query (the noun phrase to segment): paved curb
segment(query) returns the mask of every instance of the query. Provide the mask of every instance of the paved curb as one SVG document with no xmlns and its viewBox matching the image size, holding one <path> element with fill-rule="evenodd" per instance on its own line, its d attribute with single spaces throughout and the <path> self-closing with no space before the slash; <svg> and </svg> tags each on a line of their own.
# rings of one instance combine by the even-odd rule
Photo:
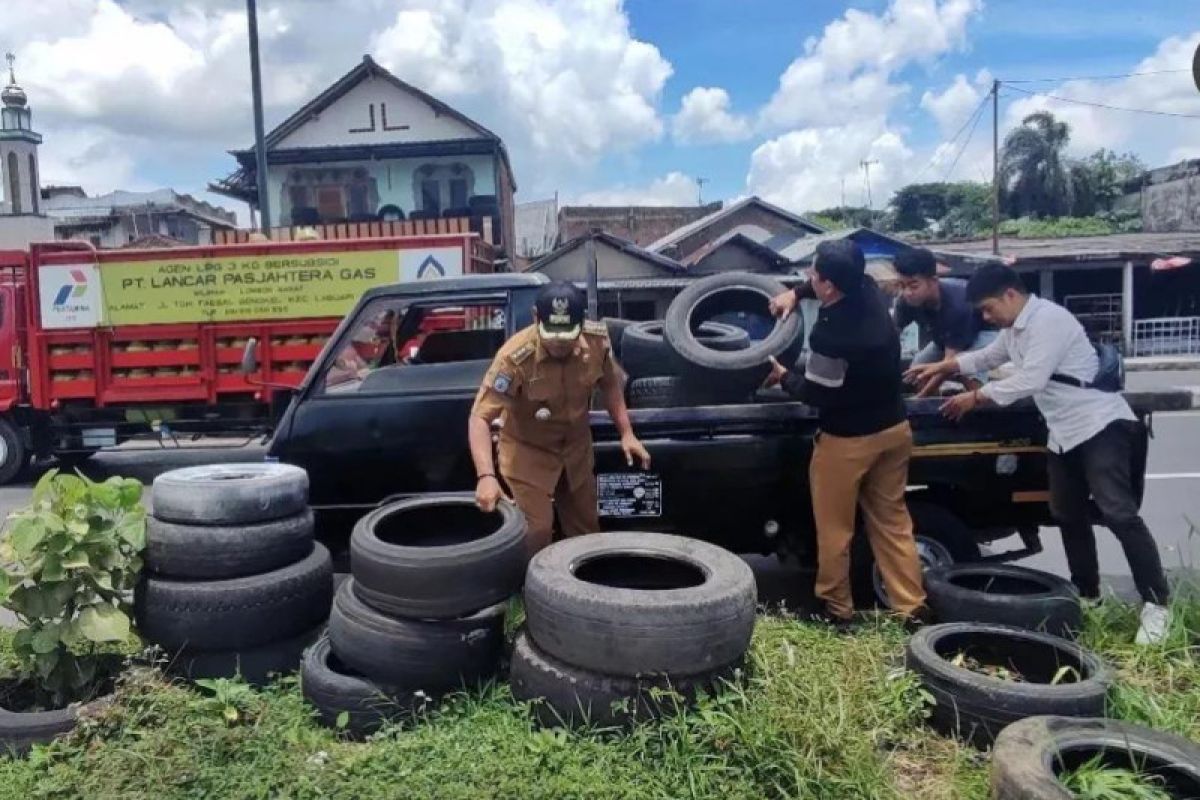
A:
<svg viewBox="0 0 1200 800">
<path fill-rule="evenodd" d="M 1185 387 L 1173 387 L 1166 389 L 1144 390 L 1140 391 L 1132 390 L 1123 392 L 1126 399 L 1134 409 L 1146 411 L 1173 411 L 1190 410 L 1200 408 L 1200 386 L 1189 386 Z"/>
<path fill-rule="evenodd" d="M 1124 359 L 1125 370 L 1129 372 L 1152 371 L 1175 371 L 1200 370 L 1200 356 L 1162 356 L 1160 357 L 1137 357 Z"/>
</svg>

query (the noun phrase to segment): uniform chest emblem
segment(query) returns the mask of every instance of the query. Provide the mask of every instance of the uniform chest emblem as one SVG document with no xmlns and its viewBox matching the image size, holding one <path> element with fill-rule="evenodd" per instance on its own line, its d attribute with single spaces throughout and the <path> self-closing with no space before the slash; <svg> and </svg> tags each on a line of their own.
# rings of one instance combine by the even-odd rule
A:
<svg viewBox="0 0 1200 800">
<path fill-rule="evenodd" d="M 493 389 L 502 394 L 506 394 L 511 387 L 512 383 L 512 376 L 504 373 L 498 373 L 493 381 Z"/>
</svg>

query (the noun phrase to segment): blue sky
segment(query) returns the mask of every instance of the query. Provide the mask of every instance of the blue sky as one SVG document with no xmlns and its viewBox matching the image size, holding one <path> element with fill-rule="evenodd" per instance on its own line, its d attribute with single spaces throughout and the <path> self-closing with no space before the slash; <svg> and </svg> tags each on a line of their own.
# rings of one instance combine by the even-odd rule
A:
<svg viewBox="0 0 1200 800">
<path fill-rule="evenodd" d="M 981 179 L 990 175 L 990 116 L 980 116 L 972 136 L 949 141 L 983 99 L 992 76 L 1007 80 L 1187 68 L 1200 36 L 1200 3 L 1162 0 L 1134 4 L 1073 0 L 869 0 L 849 4 L 809 0 L 259 0 L 269 126 L 284 117 L 370 53 L 399 76 L 452 104 L 503 135 L 512 153 L 522 201 L 558 194 L 563 203 L 693 203 L 696 176 L 704 177 L 706 201 L 754 193 L 801 212 L 838 203 L 844 178 L 849 203 L 863 200 L 861 160 L 871 158 L 874 205 L 882 206 L 892 190 L 914 179 Z M 0 48 L 13 50 L 41 132 L 44 183 L 79 182 L 91 192 L 168 186 L 198 194 L 235 165 L 225 151 L 251 143 L 243 0 L 42 0 L 7 8 Z M 1200 120 L 1131 115 L 1007 92 L 1002 97 L 1002 130 L 1033 110 L 1047 107 L 1073 124 L 1073 156 L 1102 147 L 1138 152 L 1151 165 L 1200 155 Z M 1147 78 L 1020 85 L 1064 97 L 1200 115 L 1200 95 L 1186 73 Z"/>
<path fill-rule="evenodd" d="M 924 91 L 941 91 L 959 73 L 972 76 L 984 68 L 1000 80 L 1116 74 L 1128 72 L 1167 38 L 1200 31 L 1200 3 L 1150 2 L 1141 5 L 1083 0 L 992 0 L 967 24 L 968 44 L 929 63 L 908 65 L 895 76 L 912 87 L 891 117 L 910 130 L 909 145 L 933 149 L 943 140 L 936 123 L 918 103 Z M 879 14 L 890 4 L 882 0 L 849 4 L 819 0 L 744 0 L 740 3 L 715 0 L 632 0 L 626 4 L 634 36 L 654 42 L 676 70 L 663 91 L 662 106 L 676 110 L 683 95 L 694 85 L 722 85 L 733 96 L 733 110 L 751 113 L 769 100 L 783 71 L 802 49 L 806 38 L 820 35 L 827 24 L 845 13 L 848 6 Z M 746 165 L 758 141 L 708 146 L 681 146 L 667 138 L 629 157 L 615 158 L 610 165 L 630 184 L 645 183 L 671 170 L 712 180 L 703 187 L 706 200 L 745 193 Z M 847 201 L 856 204 L 863 198 L 861 175 L 847 175 Z M 972 141 L 990 144 L 990 115 L 980 120 Z M 980 170 L 957 169 L 952 178 L 980 179 Z M 1200 156 L 1200 121 L 1191 124 Z M 1145 156 L 1152 160 L 1160 153 L 1146 147 Z M 1025 88 L 1048 88 L 1057 84 L 1021 85 Z M 1010 102 L 1002 98 L 1001 119 Z"/>
</svg>

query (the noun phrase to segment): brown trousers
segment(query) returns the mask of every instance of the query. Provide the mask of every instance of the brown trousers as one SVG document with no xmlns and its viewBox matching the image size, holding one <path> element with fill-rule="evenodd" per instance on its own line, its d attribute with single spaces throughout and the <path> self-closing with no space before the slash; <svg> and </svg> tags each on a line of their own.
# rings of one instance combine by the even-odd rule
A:
<svg viewBox="0 0 1200 800">
<path fill-rule="evenodd" d="M 573 536 L 600 531 L 597 504 L 597 492 L 595 478 L 584 480 L 575 489 L 571 489 L 565 470 L 559 478 L 553 495 L 548 494 L 544 489 L 529 483 L 510 479 L 506 480 L 515 502 L 525 515 L 528 527 L 526 540 L 531 556 L 552 542 L 555 511 L 557 511 L 563 536 Z"/>
<path fill-rule="evenodd" d="M 841 437 L 819 433 L 810 465 L 810 482 L 818 545 L 818 568 L 815 592 L 818 598 L 825 601 L 829 614 L 845 618 L 854 614 L 850 579 L 850 554 L 857 509 L 862 509 L 868 540 L 880 570 L 894 610 L 909 615 L 924 605 L 925 597 L 911 520 L 904 500 L 913 435 L 907 421 L 879 433 L 858 437 Z"/>
</svg>

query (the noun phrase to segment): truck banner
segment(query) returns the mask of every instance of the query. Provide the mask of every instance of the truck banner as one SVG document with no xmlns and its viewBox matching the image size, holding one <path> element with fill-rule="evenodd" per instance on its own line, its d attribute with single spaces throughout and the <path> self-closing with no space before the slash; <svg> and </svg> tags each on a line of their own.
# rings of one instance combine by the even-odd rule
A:
<svg viewBox="0 0 1200 800">
<path fill-rule="evenodd" d="M 430 248 L 320 252 L 242 256 L 126 261 L 105 261 L 98 265 L 43 266 L 39 275 L 42 324 L 48 329 L 81 327 L 336 317 L 344 315 L 367 289 L 391 283 L 458 276 L 464 272 L 461 246 Z"/>
</svg>

